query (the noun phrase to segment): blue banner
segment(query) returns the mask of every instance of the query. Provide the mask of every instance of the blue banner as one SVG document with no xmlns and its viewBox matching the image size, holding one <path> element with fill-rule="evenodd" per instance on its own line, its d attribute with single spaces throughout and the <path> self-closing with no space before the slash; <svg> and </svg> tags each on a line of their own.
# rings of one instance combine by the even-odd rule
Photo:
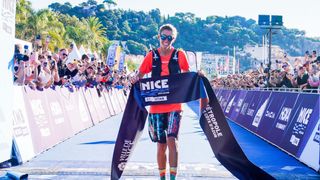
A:
<svg viewBox="0 0 320 180">
<path fill-rule="evenodd" d="M 110 67 L 113 67 L 115 63 L 116 54 L 117 44 L 112 44 L 108 49 L 107 61 L 107 65 Z"/>
<path fill-rule="evenodd" d="M 264 137 L 277 145 L 280 145 L 281 139 L 283 137 L 288 126 L 291 122 L 294 114 L 293 108 L 294 108 L 298 95 L 299 94 L 293 93 L 283 93 L 281 94 L 285 97 L 284 101 L 280 102 L 280 101 L 277 103 L 282 103 L 281 108 L 279 108 L 279 112 L 272 126 L 269 131 L 269 133 Z"/>
<path fill-rule="evenodd" d="M 263 116 L 265 111 L 268 106 L 270 99 L 271 92 L 270 92 L 264 91 L 266 92 L 261 92 L 259 96 L 259 99 L 257 100 L 258 104 L 256 110 L 254 111 L 254 115 L 253 120 L 250 126 L 249 125 L 249 129 L 253 131 L 254 132 L 256 132 L 258 128 L 259 127 Z"/>
<path fill-rule="evenodd" d="M 286 95 L 288 93 L 278 92 L 273 92 L 269 100 L 270 103 L 269 103 L 267 108 L 261 120 L 260 125 L 258 128 L 257 133 L 263 137 L 267 137 L 277 117 L 279 117 L 281 106 L 282 108 L 284 101 L 285 103 Z"/>
<path fill-rule="evenodd" d="M 281 147 L 282 147 L 292 154 L 298 157 L 301 155 L 301 152 L 304 148 L 313 130 L 319 119 L 319 94 L 300 94 L 298 99 L 296 105 L 293 110 L 294 114 L 290 123 L 286 130 L 285 136 L 281 139 Z"/>
<path fill-rule="evenodd" d="M 119 71 L 121 72 L 123 70 L 125 62 L 125 53 L 123 52 L 122 51 L 120 55 L 119 66 Z"/>
</svg>

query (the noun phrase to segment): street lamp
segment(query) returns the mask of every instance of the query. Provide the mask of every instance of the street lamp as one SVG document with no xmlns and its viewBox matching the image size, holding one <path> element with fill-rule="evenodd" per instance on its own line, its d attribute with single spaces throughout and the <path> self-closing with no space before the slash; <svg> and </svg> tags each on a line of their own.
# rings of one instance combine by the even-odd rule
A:
<svg viewBox="0 0 320 180">
<path fill-rule="evenodd" d="M 271 23 L 270 20 L 270 15 L 259 15 L 258 24 L 262 29 L 267 29 L 268 31 L 267 35 L 269 36 L 269 50 L 268 57 L 269 61 L 268 65 L 269 71 L 268 76 L 268 80 L 270 76 L 271 62 L 271 55 L 272 37 L 272 30 L 275 29 L 281 29 L 283 26 L 282 16 L 276 15 L 272 15 L 271 18 Z"/>
</svg>

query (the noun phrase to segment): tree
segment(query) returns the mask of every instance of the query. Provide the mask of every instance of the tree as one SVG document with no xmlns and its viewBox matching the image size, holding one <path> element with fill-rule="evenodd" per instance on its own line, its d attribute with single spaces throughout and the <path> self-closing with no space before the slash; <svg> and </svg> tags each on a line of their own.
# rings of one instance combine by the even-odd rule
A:
<svg viewBox="0 0 320 180">
<path fill-rule="evenodd" d="M 111 7 L 112 6 L 116 6 L 117 4 L 115 1 L 111 0 L 104 0 L 103 3 L 107 4 L 107 5 L 110 11 Z"/>
</svg>

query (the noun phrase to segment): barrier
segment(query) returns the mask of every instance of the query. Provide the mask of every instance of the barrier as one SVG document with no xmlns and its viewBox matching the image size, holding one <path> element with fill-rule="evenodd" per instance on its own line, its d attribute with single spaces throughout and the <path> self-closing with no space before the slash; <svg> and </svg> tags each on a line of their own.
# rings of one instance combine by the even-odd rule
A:
<svg viewBox="0 0 320 180">
<path fill-rule="evenodd" d="M 222 89 L 216 90 L 218 98 L 224 107 L 224 113 L 228 118 L 280 148 L 306 164 L 317 171 L 319 171 L 320 163 L 319 147 L 320 137 L 320 127 L 319 123 L 320 117 L 319 112 L 320 94 L 312 94 L 288 92 L 282 92 L 260 91 L 255 90 L 251 91 L 243 90 L 229 90 Z"/>
<path fill-rule="evenodd" d="M 0 82 L 1 86 L 0 97 L 1 102 L 0 105 L 0 163 L 8 160 L 11 158 L 12 138 L 13 137 L 12 130 L 12 121 L 11 123 L 12 115 L 12 109 L 13 85 L 12 80 L 13 58 L 14 48 L 15 26 L 15 19 L 16 1 L 0 0 L 0 42 L 2 42 L 1 49 L 0 72 Z"/>
<path fill-rule="evenodd" d="M 22 162 L 26 162 L 38 154 L 76 134 L 81 131 L 92 126 L 97 123 L 111 116 L 121 112 L 119 104 L 123 103 L 123 97 L 121 102 L 117 102 L 120 100 L 120 93 L 124 93 L 121 91 L 113 89 L 114 92 L 110 97 L 108 92 L 100 92 L 99 96 L 97 89 L 79 89 L 72 93 L 66 88 L 55 87 L 55 90 L 47 89 L 41 92 L 32 90 L 28 87 L 21 87 L 15 86 L 13 90 L 14 95 L 13 98 L 14 106 L 12 120 L 13 127 L 11 130 L 15 139 L 16 145 Z M 12 144 L 12 137 L 5 139 Z M 11 145 L 7 145 L 10 150 L 11 155 Z M 1 150 L 5 147 L 1 146 Z M 10 159 L 10 155 L 6 157 Z M 114 108 L 116 111 L 112 112 Z M 1 130 L 0 134 L 4 132 Z M 5 161 L 9 159 L 4 159 Z"/>
</svg>

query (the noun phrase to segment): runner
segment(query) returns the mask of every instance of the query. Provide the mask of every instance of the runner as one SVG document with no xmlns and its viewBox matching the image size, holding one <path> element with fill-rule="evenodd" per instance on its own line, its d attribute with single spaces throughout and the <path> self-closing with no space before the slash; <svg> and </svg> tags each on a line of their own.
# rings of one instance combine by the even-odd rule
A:
<svg viewBox="0 0 320 180">
<path fill-rule="evenodd" d="M 175 180 L 177 172 L 178 162 L 178 150 L 177 146 L 178 142 L 178 136 L 182 111 L 180 103 L 178 104 L 154 105 L 150 107 L 148 121 L 148 129 L 151 140 L 157 143 L 157 160 L 161 180 L 164 180 L 166 176 L 166 165 L 167 159 L 166 150 L 168 147 L 169 153 L 170 177 L 171 180 Z M 158 38 L 160 43 L 160 47 L 149 52 L 145 58 L 139 69 L 139 72 L 134 81 L 135 82 L 146 74 L 152 72 L 152 77 L 166 76 L 178 73 L 189 72 L 189 65 L 184 51 L 175 49 L 172 45 L 175 41 L 177 37 L 177 30 L 172 24 L 165 24 L 159 28 Z"/>
</svg>

